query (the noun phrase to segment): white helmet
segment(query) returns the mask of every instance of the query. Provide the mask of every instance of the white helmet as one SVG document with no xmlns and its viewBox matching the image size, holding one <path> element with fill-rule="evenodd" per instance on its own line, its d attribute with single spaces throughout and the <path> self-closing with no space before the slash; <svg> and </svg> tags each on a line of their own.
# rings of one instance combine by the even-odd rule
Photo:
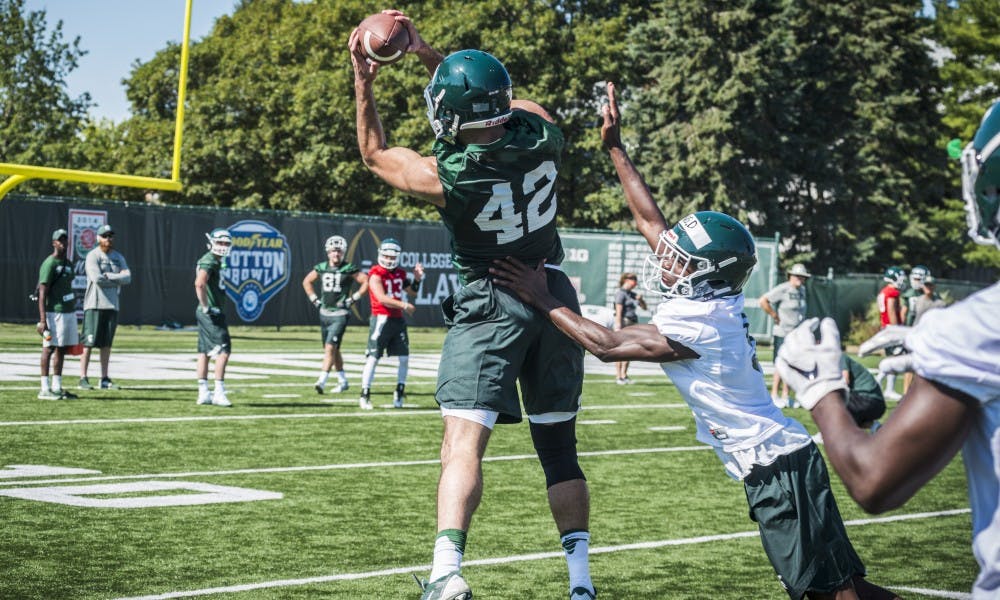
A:
<svg viewBox="0 0 1000 600">
<path fill-rule="evenodd" d="M 230 253 L 232 242 L 232 237 L 229 231 L 223 228 L 216 228 L 210 233 L 206 235 L 208 242 L 208 247 L 212 254 L 222 257 L 227 257 Z"/>
<path fill-rule="evenodd" d="M 395 269 L 398 263 L 398 258 L 401 251 L 401 246 L 398 241 L 392 238 L 386 238 L 381 244 L 379 250 L 378 263 L 386 269 L 391 270 Z"/>
<path fill-rule="evenodd" d="M 329 252 L 334 250 L 338 250 L 342 252 L 346 252 L 347 246 L 347 242 L 345 238 L 341 236 L 332 236 L 327 238 L 324 245 L 326 251 Z"/>
</svg>

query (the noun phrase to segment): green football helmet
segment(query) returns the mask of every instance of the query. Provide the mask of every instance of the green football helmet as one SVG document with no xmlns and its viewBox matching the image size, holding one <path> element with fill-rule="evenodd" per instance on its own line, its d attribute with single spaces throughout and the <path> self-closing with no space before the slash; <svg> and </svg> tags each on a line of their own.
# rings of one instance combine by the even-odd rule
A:
<svg viewBox="0 0 1000 600">
<path fill-rule="evenodd" d="M 976 243 L 988 245 L 992 244 L 1000 248 L 1000 181 L 1000 102 L 996 102 L 988 109 L 973 140 L 965 149 L 962 156 L 963 178 L 963 195 L 966 205 L 969 234 Z"/>
<path fill-rule="evenodd" d="M 232 244 L 232 238 L 231 234 L 227 229 L 221 228 L 216 228 L 209 233 L 205 234 L 208 241 L 208 247 L 211 253 L 224 258 L 229 256 Z"/>
<path fill-rule="evenodd" d="M 907 284 L 907 276 L 905 270 L 897 266 L 891 266 L 886 268 L 883 275 L 883 281 L 894 285 L 896 288 L 901 290 L 906 288 Z"/>
<path fill-rule="evenodd" d="M 400 243 L 393 238 L 387 238 L 380 243 L 378 258 L 378 263 L 386 269 L 392 271 L 397 267 L 400 253 L 402 249 Z"/>
<path fill-rule="evenodd" d="M 461 50 L 448 56 L 440 63 L 424 93 L 428 108 L 428 118 L 436 137 L 453 143 L 458 133 L 463 129 L 484 128 L 502 124 L 508 121 L 511 115 L 512 85 L 508 72 L 500 61 L 488 53 L 478 50 Z"/>
<path fill-rule="evenodd" d="M 679 297 L 697 300 L 735 295 L 741 292 L 757 262 L 754 241 L 747 229 L 737 220 L 725 214 L 712 211 L 702 211 L 684 217 L 671 229 L 661 232 L 655 253 L 648 256 L 643 269 L 644 286 L 650 291 L 669 298 Z"/>
</svg>

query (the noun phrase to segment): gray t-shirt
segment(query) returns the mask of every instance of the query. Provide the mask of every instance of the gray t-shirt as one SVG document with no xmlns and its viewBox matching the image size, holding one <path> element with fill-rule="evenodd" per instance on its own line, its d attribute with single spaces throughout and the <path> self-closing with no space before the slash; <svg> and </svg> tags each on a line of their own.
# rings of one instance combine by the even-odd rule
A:
<svg viewBox="0 0 1000 600">
<path fill-rule="evenodd" d="M 120 287 L 131 283 L 131 274 L 127 264 L 122 254 L 113 248 L 109 254 L 104 252 L 97 246 L 89 252 L 86 258 L 85 265 L 87 280 L 87 286 L 84 298 L 83 309 L 108 309 L 119 310 L 119 293 Z"/>
<path fill-rule="evenodd" d="M 915 299 L 913 309 L 914 325 L 921 319 L 926 312 L 932 309 L 945 307 L 946 303 L 935 293 L 930 299 L 925 295 L 920 295 Z"/>
<path fill-rule="evenodd" d="M 787 335 L 806 318 L 807 309 L 805 287 L 804 285 L 796 288 L 788 281 L 777 286 L 768 292 L 765 297 L 777 313 L 780 323 L 774 326 L 773 335 L 783 337 Z"/>
</svg>

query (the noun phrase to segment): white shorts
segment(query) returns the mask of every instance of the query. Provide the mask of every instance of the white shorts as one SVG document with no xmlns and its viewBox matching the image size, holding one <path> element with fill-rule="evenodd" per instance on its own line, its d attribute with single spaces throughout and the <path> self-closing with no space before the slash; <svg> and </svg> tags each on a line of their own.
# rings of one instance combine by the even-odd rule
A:
<svg viewBox="0 0 1000 600">
<path fill-rule="evenodd" d="M 52 338 L 50 341 L 43 340 L 42 347 L 64 347 L 73 346 L 79 343 L 79 338 L 77 321 L 75 312 L 69 313 L 64 313 L 46 312 L 46 328 L 51 332 Z"/>
</svg>

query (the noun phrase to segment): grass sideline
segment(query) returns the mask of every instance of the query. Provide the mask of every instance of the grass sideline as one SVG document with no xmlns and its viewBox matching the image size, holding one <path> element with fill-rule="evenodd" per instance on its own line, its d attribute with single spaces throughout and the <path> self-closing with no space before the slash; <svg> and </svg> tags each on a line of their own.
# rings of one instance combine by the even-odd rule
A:
<svg viewBox="0 0 1000 600">
<path fill-rule="evenodd" d="M 275 374 L 230 383 L 233 409 L 194 406 L 191 379 L 152 382 L 118 379 L 124 390 L 88 393 L 76 402 L 45 402 L 35 399 L 37 382 L 0 382 L 0 465 L 44 465 L 90 469 L 101 474 L 0 479 L 0 490 L 155 481 L 205 483 L 281 493 L 281 500 L 137 509 L 76 507 L 0 496 L 0 598 L 92 598 L 169 597 L 215 588 L 229 589 L 205 597 L 251 599 L 296 598 L 419 598 L 410 571 L 424 577 L 431 557 L 441 420 L 434 410 L 432 378 L 413 378 L 408 386 L 410 407 L 360 413 L 352 403 L 322 404 L 311 388 L 312 376 L 289 374 L 274 365 Z M 614 385 L 612 376 L 587 374 L 578 436 L 592 495 L 593 575 L 603 599 L 785 598 L 753 531 L 741 485 L 727 478 L 715 454 L 696 444 L 692 417 L 664 376 L 641 376 L 627 389 Z M 525 425 L 498 427 L 484 463 L 485 493 L 470 533 L 465 572 L 479 598 L 565 598 L 565 565 L 545 500 L 544 481 Z M 970 521 L 963 469 L 958 459 L 903 508 L 882 517 L 956 512 L 895 521 L 868 520 L 833 475 L 834 490 L 846 521 L 863 520 L 847 529 L 874 582 L 891 587 L 968 593 L 977 570 L 970 548 Z M 266 352 L 303 353 L 303 359 L 319 361 L 318 328 L 233 328 L 235 358 L 242 352 Z M 193 353 L 195 333 L 121 327 L 114 352 Z M 0 325 L 0 352 L 38 352 L 38 337 L 30 326 Z M 414 353 L 439 350 L 443 331 L 413 329 L 410 336 Z M 379 371 L 376 406 L 389 404 L 392 374 Z M 358 326 L 347 333 L 344 351 L 361 352 L 366 330 Z M 815 432 L 805 410 L 789 411 Z M 904 592 L 903 598 L 953 597 Z M 75 368 L 68 369 L 67 383 L 75 386 Z"/>
</svg>

